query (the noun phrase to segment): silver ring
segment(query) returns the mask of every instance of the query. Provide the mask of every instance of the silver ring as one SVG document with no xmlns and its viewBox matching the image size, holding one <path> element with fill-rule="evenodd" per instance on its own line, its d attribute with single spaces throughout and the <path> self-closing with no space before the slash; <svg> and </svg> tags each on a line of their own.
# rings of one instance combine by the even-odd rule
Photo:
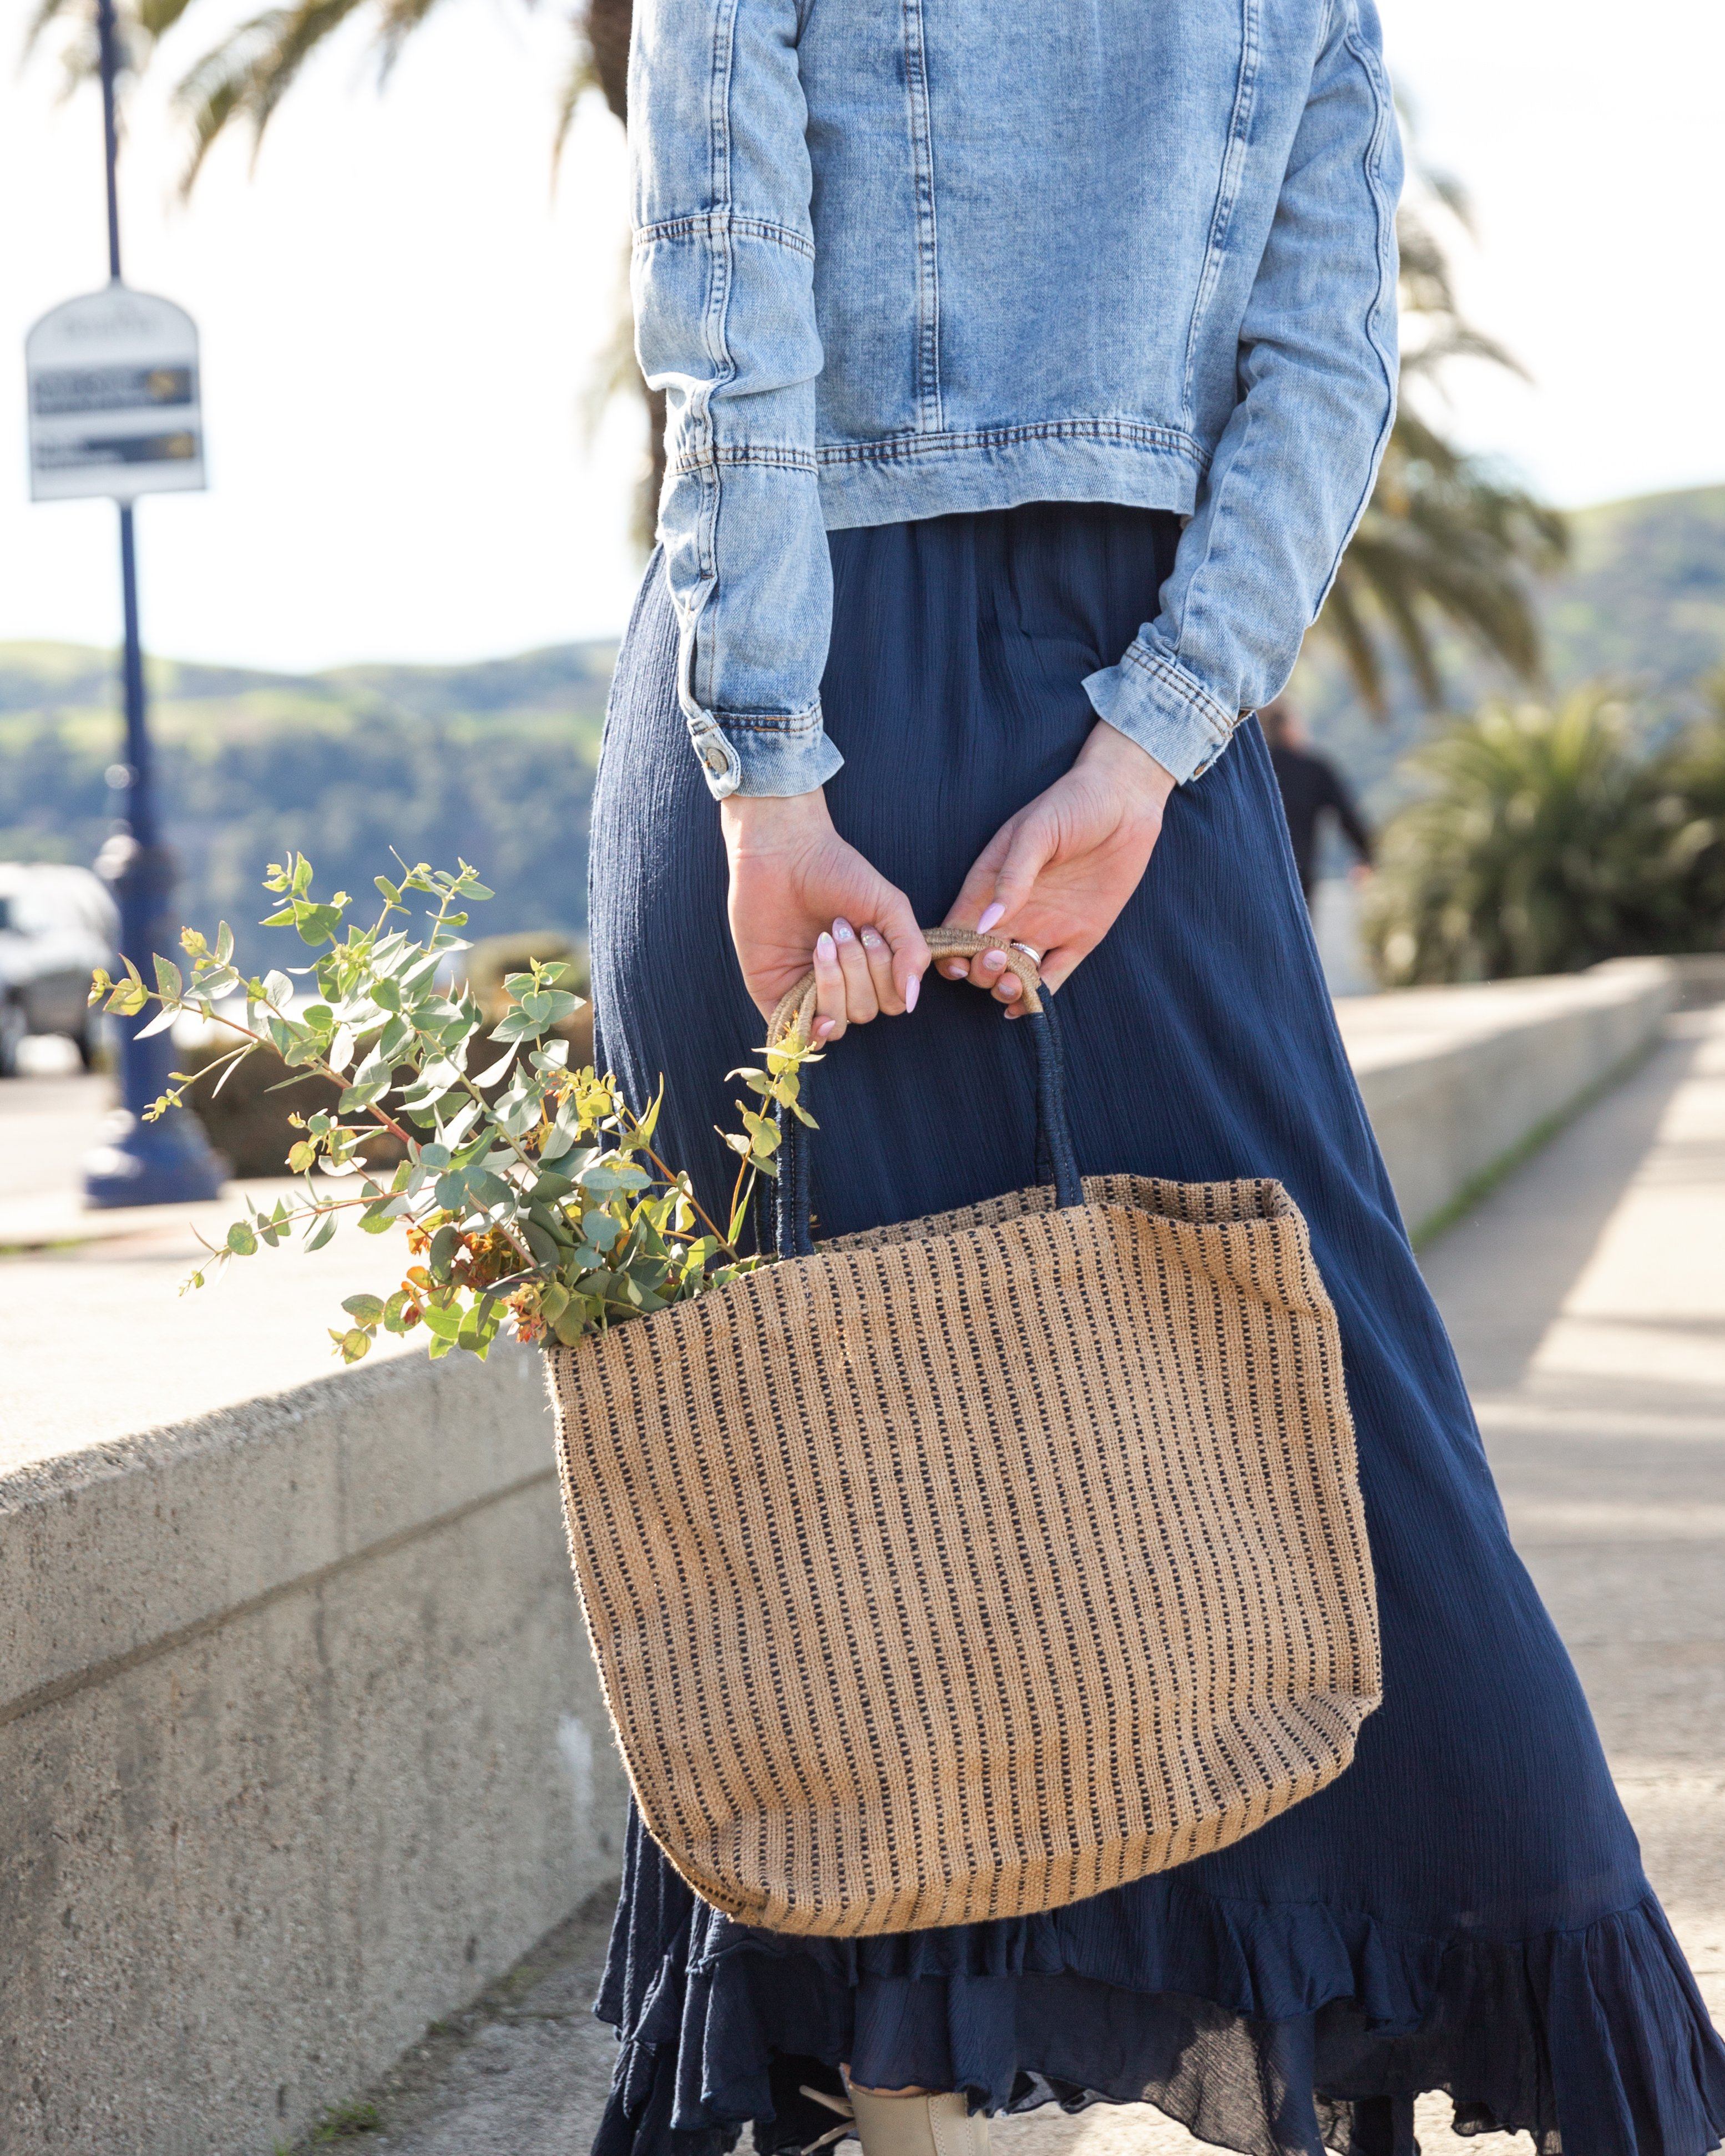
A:
<svg viewBox="0 0 1725 2156">
<path fill-rule="evenodd" d="M 1044 955 L 1042 952 L 1025 942 L 1014 939 L 1011 943 L 1011 947 L 1019 951 L 1030 958 L 1033 963 L 1040 967 Z"/>
</svg>

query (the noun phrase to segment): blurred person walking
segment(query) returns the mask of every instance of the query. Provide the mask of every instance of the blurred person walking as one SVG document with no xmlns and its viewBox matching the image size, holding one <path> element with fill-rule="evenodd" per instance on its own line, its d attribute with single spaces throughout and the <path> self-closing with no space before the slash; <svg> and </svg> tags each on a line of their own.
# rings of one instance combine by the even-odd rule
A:
<svg viewBox="0 0 1725 2156">
<path fill-rule="evenodd" d="M 1413 2156 L 1414 2096 L 1448 2089 L 1461 2131 L 1528 2130 L 1551 2156 L 1703 2156 L 1725 2125 L 1725 2055 L 1650 1887 L 1573 1668 L 1513 1550 L 1454 1357 L 1414 1260 L 1333 1021 L 1256 711 L 1281 692 L 1370 490 L 1394 414 L 1398 138 L 1372 0 L 1286 0 L 1272 8 L 1099 0 L 1076 11 L 938 0 L 637 0 L 630 80 L 638 355 L 670 414 L 658 540 L 618 662 L 593 808 L 591 915 L 598 1060 L 642 1102 L 666 1086 L 658 1143 L 689 1168 L 710 1210 L 730 1186 L 731 1071 L 812 959 L 818 985 L 813 1204 L 824 1239 L 983 1202 L 1024 1183 L 1036 1102 L 1002 952 L 934 964 L 919 924 L 941 921 L 1016 940 L 1058 993 L 1081 1168 L 1199 1181 L 1276 1178 L 1300 1205 L 1339 1319 L 1380 1604 L 1385 1694 L 1340 1779 L 1227 1849 L 1045 1914 L 882 1937 L 809 1938 L 737 1924 L 698 1899 L 634 1815 L 600 2010 L 622 2043 L 596 2156 L 722 2156 L 748 2123 L 762 2156 L 860 2131 L 865 2156 L 981 2156 L 991 2112 L 1141 2100 L 1250 2156 Z M 956 1380 L 991 1342 L 955 1337 Z"/>
<path fill-rule="evenodd" d="M 1285 696 L 1266 706 L 1258 714 L 1281 800 L 1300 884 L 1309 906 L 1314 892 L 1319 818 L 1329 811 L 1357 855 L 1358 868 L 1370 870 L 1373 859 L 1373 839 L 1350 790 L 1331 759 L 1312 748 L 1299 719 Z"/>
</svg>

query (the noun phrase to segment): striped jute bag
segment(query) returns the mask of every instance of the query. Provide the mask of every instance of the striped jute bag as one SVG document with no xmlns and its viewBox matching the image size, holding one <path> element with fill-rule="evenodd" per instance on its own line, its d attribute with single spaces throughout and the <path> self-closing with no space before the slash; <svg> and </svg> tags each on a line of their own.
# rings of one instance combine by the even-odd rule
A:
<svg viewBox="0 0 1725 2156">
<path fill-rule="evenodd" d="M 1232 1843 L 1335 1778 L 1381 1693 L 1374 1599 L 1335 1319 L 1296 1207 L 1273 1180 L 1190 1184 L 1113 1175 L 1079 1181 L 1063 1119 L 1058 1040 L 1023 963 L 1038 1062 L 1040 1184 L 957 1213 L 809 1244 L 806 1152 L 788 1139 L 778 1188 L 781 1263 L 549 1355 L 573 1564 L 606 1696 L 644 1823 L 696 1892 L 737 1919 L 792 1933 L 858 1936 L 1029 1913 L 1065 1904 Z M 936 931 L 937 948 L 974 951 L 984 942 Z"/>
</svg>

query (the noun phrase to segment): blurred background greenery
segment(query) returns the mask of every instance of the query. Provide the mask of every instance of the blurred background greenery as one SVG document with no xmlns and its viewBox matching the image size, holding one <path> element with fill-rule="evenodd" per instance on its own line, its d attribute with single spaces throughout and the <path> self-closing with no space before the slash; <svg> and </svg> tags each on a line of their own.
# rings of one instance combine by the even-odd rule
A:
<svg viewBox="0 0 1725 2156">
<path fill-rule="evenodd" d="M 319 875 L 328 884 L 363 892 L 394 847 L 410 859 L 481 865 L 497 896 L 475 929 L 584 931 L 587 819 L 614 646 L 587 643 L 465 667 L 364 665 L 301 676 L 155 660 L 149 666 L 162 791 L 182 868 L 185 917 L 211 928 L 219 916 L 233 922 L 244 964 L 262 966 L 268 941 L 256 923 L 259 880 L 267 863 L 315 841 Z M 106 777 L 120 735 L 112 654 L 65 644 L 0 644 L 0 859 L 89 862 L 110 829 L 114 812 Z"/>
</svg>

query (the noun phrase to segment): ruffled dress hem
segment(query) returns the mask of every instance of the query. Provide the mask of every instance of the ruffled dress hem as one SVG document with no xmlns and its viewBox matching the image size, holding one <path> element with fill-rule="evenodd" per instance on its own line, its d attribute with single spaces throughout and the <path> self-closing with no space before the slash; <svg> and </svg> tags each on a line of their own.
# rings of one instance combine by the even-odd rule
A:
<svg viewBox="0 0 1725 2156">
<path fill-rule="evenodd" d="M 1315 1905 L 1232 1904 L 1166 1879 L 1153 1928 L 1109 1897 L 1023 1922 L 850 1941 L 808 1940 L 737 1927 L 692 1899 L 654 1971 L 618 1969 L 595 2010 L 619 2028 L 623 2049 L 594 2156 L 721 2156 L 751 2121 L 760 2156 L 802 2148 L 832 2127 L 831 2112 L 801 2092 L 806 2086 L 837 2091 L 841 2061 L 867 2087 L 960 2087 L 988 2112 L 1147 2102 L 1212 2144 L 1259 2156 L 1414 2156 L 1413 2100 L 1430 2090 L 1450 2094 L 1458 2133 L 1527 2131 L 1541 2156 L 1707 2156 L 1725 2133 L 1725 2052 L 1656 1898 L 1530 1938 L 1437 1938 Z"/>
</svg>

